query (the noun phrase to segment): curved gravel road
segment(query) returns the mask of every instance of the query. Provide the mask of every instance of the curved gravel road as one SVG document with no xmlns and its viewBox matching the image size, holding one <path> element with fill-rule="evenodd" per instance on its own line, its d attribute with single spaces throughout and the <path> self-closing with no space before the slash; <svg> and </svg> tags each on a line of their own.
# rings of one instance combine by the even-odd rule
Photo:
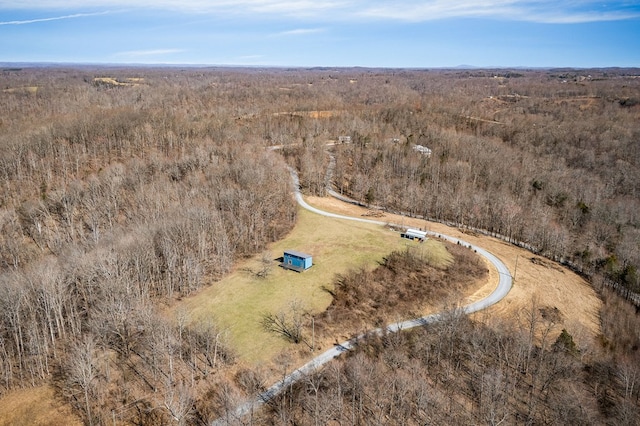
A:
<svg viewBox="0 0 640 426">
<path fill-rule="evenodd" d="M 226 418 L 217 420 L 213 425 L 221 425 L 245 416 L 264 403 L 268 401 L 292 384 L 298 381 L 346 351 L 353 349 L 359 340 L 363 338 L 363 334 L 339 344 L 317 356 L 306 364 L 292 372 L 282 380 L 276 383 L 252 400 L 247 402 L 236 408 L 234 412 L 227 414 Z M 462 307 L 462 311 L 468 314 L 488 308 L 503 299 L 508 293 L 512 286 L 512 278 L 508 269 L 502 261 L 486 250 L 457 238 L 438 233 L 427 231 L 427 234 L 457 244 L 467 247 L 488 260 L 499 272 L 499 283 L 492 293 L 483 299 Z M 300 206 L 310 211 L 321 215 L 338 219 L 348 220 L 381 225 L 390 225 L 386 222 L 342 215 L 323 211 L 312 206 L 305 202 L 300 191 L 299 179 L 296 171 L 290 168 L 296 201 Z M 386 327 L 372 330 L 368 334 L 376 334 L 380 335 L 386 332 L 392 333 L 436 322 L 446 313 L 442 312 L 392 324 Z"/>
</svg>

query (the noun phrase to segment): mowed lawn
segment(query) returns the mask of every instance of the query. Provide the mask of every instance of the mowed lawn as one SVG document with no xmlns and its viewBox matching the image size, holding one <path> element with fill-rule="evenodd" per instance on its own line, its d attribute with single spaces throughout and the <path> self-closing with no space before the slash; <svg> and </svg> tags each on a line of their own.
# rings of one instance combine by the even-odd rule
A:
<svg viewBox="0 0 640 426">
<path fill-rule="evenodd" d="M 201 322 L 212 321 L 220 328 L 240 359 L 251 364 L 257 364 L 271 359 L 290 345 L 283 339 L 264 331 L 260 323 L 264 312 L 276 312 L 287 309 L 292 302 L 296 301 L 311 312 L 316 313 L 323 311 L 331 302 L 331 295 L 322 288 L 332 288 L 335 275 L 356 268 L 374 268 L 383 257 L 392 251 L 419 244 L 400 238 L 398 233 L 385 226 L 328 218 L 299 208 L 297 224 L 286 238 L 271 245 L 268 249 L 274 259 L 271 273 L 265 278 L 259 278 L 248 270 L 258 271 L 261 267 L 261 255 L 239 263 L 230 275 L 180 302 L 174 309 L 174 314 L 186 314 L 189 322 Z M 275 260 L 287 249 L 301 251 L 313 255 L 313 267 L 301 273 L 280 268 Z M 441 244 L 429 241 L 426 246 Z"/>
</svg>

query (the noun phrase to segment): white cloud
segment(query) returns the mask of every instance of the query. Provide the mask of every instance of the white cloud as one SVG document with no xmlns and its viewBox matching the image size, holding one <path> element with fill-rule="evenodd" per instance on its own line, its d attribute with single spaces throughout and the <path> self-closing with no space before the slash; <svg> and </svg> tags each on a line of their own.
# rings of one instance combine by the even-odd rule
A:
<svg viewBox="0 0 640 426">
<path fill-rule="evenodd" d="M 275 34 L 275 36 L 292 36 L 321 33 L 320 32 L 325 32 L 325 29 L 319 28 L 299 28 L 301 29 L 296 29 L 280 32 Z"/>
<path fill-rule="evenodd" d="M 531 16 L 529 21 L 536 22 L 559 24 L 570 24 L 596 22 L 615 21 L 640 18 L 640 12 L 635 13 L 627 12 L 597 12 L 592 12 L 577 13 L 567 14 L 558 14 L 544 13 Z"/>
<path fill-rule="evenodd" d="M 631 9 L 626 6 L 629 2 L 610 2 L 608 8 L 604 9 L 601 2 L 592 0 L 574 1 L 540 0 L 434 0 L 427 1 L 399 0 L 392 3 L 379 3 L 363 9 L 360 13 L 364 16 L 375 18 L 418 22 L 450 18 L 458 18 L 462 17 L 473 18 L 481 17 L 508 20 L 545 23 L 574 23 L 630 19 L 640 17 L 640 8 Z"/>
<path fill-rule="evenodd" d="M 227 13 L 232 14 L 255 13 L 296 15 L 305 15 L 310 16 L 323 11 L 340 9 L 351 3 L 356 3 L 362 0 L 351 1 L 303 0 L 132 0 L 0 0 L 0 10 L 59 10 L 109 8 L 149 9 L 181 11 L 187 13 Z"/>
<path fill-rule="evenodd" d="M 79 13 L 75 14 L 52 17 L 44 18 L 38 18 L 27 20 L 1 21 L 0 20 L 0 25 L 24 25 L 36 23 L 52 21 L 78 18 L 94 16 L 103 15 L 110 13 L 111 12 L 105 11 L 106 12 L 86 13 Z"/>
<path fill-rule="evenodd" d="M 468 0 L 455 0 L 451 1 L 441 0 L 422 1 L 400 0 L 391 4 L 383 2 L 378 2 L 374 5 L 363 9 L 360 13 L 365 16 L 412 21 L 419 21 L 458 17 L 497 16 L 512 13 L 516 10 L 517 4 L 522 2 L 511 0 L 490 0 L 486 1 Z"/>
<path fill-rule="evenodd" d="M 622 0 L 609 1 L 606 5 L 596 0 L 393 0 L 204 0 L 26 0 L 0 0 L 0 10 L 70 10 L 77 9 L 86 10 L 100 8 L 159 9 L 178 11 L 186 13 L 210 13 L 236 15 L 249 14 L 253 16 L 263 14 L 272 16 L 304 18 L 329 22 L 355 20 L 396 20 L 412 22 L 419 22 L 458 17 L 487 17 L 499 19 L 535 22 L 568 23 L 620 20 L 640 17 L 640 8 L 636 1 Z"/>
</svg>

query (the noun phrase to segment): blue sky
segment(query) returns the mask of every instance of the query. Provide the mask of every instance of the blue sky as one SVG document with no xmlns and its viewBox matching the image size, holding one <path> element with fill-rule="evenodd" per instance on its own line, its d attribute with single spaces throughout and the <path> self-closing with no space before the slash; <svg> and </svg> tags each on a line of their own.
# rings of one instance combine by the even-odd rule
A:
<svg viewBox="0 0 640 426">
<path fill-rule="evenodd" d="M 640 1 L 516 0 L 155 0 L 0 0 L 0 62 L 130 63 L 277 66 L 453 67 L 461 65 L 488 66 L 569 67 L 640 67 Z"/>
</svg>

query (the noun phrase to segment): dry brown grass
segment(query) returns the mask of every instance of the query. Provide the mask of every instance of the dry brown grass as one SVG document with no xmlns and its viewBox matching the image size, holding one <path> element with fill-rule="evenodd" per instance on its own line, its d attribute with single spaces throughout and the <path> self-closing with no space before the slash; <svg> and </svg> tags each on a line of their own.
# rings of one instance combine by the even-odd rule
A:
<svg viewBox="0 0 640 426">
<path fill-rule="evenodd" d="M 497 256 L 504 262 L 515 277 L 515 284 L 506 298 L 486 311 L 475 314 L 479 318 L 485 318 L 488 322 L 493 318 L 513 320 L 521 319 L 521 313 L 531 306 L 532 300 L 536 300 L 537 306 L 549 308 L 558 308 L 560 321 L 556 326 L 555 332 L 559 334 L 563 327 L 569 331 L 578 345 L 594 343 L 600 333 L 599 314 L 602 304 L 594 289 L 582 278 L 568 269 L 525 250 L 497 239 L 484 236 L 466 234 L 455 228 L 437 223 L 388 214 L 386 220 L 408 226 L 427 229 L 460 238 L 484 248 Z M 366 212 L 365 208 L 347 204 L 331 198 L 310 197 L 307 201 L 319 208 L 337 213 L 358 216 Z M 494 289 L 498 277 L 494 269 L 490 268 L 488 283 L 466 300 L 473 301 L 484 297 Z"/>
<path fill-rule="evenodd" d="M 3 90 L 4 93 L 14 93 L 31 94 L 35 94 L 38 92 L 39 88 L 38 86 L 25 86 L 21 87 L 9 88 Z"/>
<path fill-rule="evenodd" d="M 144 82 L 144 78 L 135 78 L 131 77 L 131 78 L 118 79 L 111 77 L 97 77 L 93 79 L 95 83 L 108 85 L 115 86 L 138 86 Z"/>
<path fill-rule="evenodd" d="M 315 119 L 324 119 L 329 118 L 340 115 L 344 111 L 334 110 L 315 110 L 311 111 L 302 111 L 280 112 L 272 114 L 276 116 L 283 115 L 290 115 L 294 116 L 307 117 Z"/>
<path fill-rule="evenodd" d="M 15 390 L 0 398 L 0 426 L 43 425 L 67 425 L 72 426 L 83 424 L 72 412 L 70 407 L 57 399 L 54 394 L 54 390 L 48 386 L 40 386 L 40 387 Z"/>
<path fill-rule="evenodd" d="M 382 326 L 396 321 L 419 317 L 426 313 L 450 304 L 454 305 L 466 294 L 485 284 L 488 276 L 488 269 L 483 260 L 469 249 L 448 243 L 446 245 L 430 240 L 431 245 L 421 244 L 391 253 L 374 271 L 355 270 L 336 278 L 333 292 L 334 297 L 330 306 L 316 321 L 317 328 L 323 335 L 338 336 L 347 330 L 358 331 L 358 326 L 362 331 Z M 441 247 L 448 255 L 445 259 L 441 255 L 435 258 L 430 256 L 433 247 Z"/>
</svg>

